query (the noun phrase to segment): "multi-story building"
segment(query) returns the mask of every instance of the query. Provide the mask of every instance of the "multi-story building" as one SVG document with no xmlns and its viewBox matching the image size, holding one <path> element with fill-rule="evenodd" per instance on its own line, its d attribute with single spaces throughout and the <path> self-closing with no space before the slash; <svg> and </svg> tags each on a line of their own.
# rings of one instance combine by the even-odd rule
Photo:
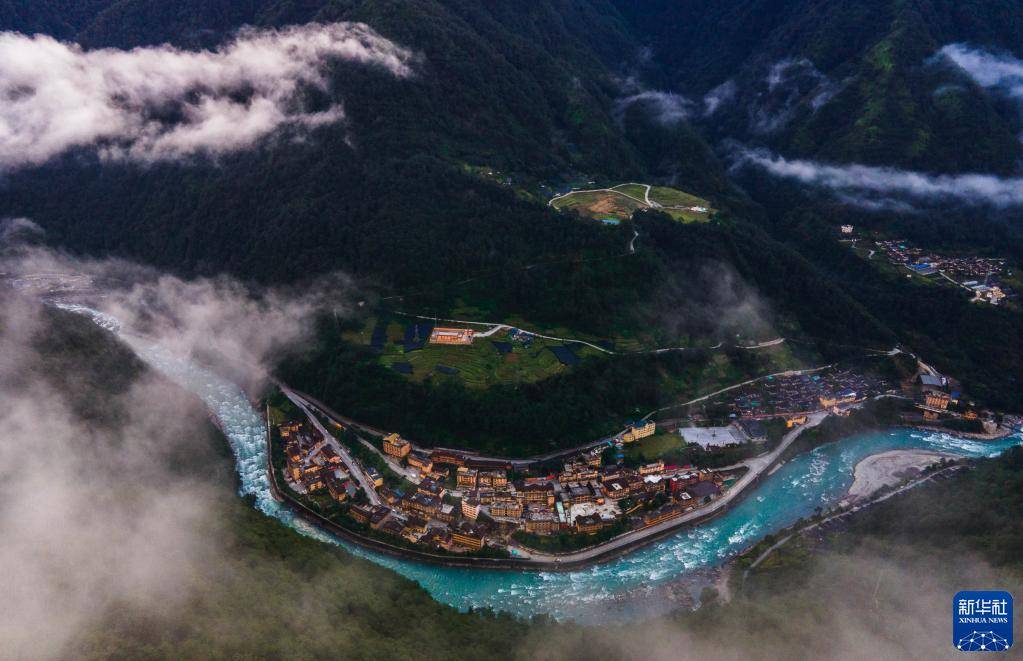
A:
<svg viewBox="0 0 1023 661">
<path fill-rule="evenodd" d="M 325 481 L 328 492 L 333 499 L 340 503 L 344 502 L 348 499 L 348 495 L 344 485 L 343 481 L 333 476 L 330 472 L 327 476 Z"/>
<path fill-rule="evenodd" d="M 324 475 L 322 471 L 319 470 L 315 471 L 305 471 L 302 476 L 301 483 L 309 494 L 319 490 L 324 489 L 326 485 L 324 479 Z"/>
<path fill-rule="evenodd" d="M 619 480 L 614 480 L 609 482 L 604 482 L 604 489 L 607 496 L 615 500 L 625 498 L 629 493 L 627 483 Z"/>
<path fill-rule="evenodd" d="M 430 335 L 429 342 L 435 344 L 458 345 L 468 345 L 472 344 L 475 334 L 475 330 L 471 329 L 442 327 L 435 327 Z"/>
<path fill-rule="evenodd" d="M 475 469 L 470 468 L 463 466 L 457 468 L 456 474 L 457 486 L 461 489 L 474 489 L 477 487 L 477 483 L 479 472 Z"/>
<path fill-rule="evenodd" d="M 419 492 L 439 498 L 443 498 L 446 492 L 443 482 L 432 477 L 426 477 L 417 485 L 417 489 Z"/>
<path fill-rule="evenodd" d="M 386 454 L 402 459 L 408 456 L 411 450 L 411 444 L 396 433 L 387 434 L 383 439 L 383 449 Z"/>
<path fill-rule="evenodd" d="M 517 500 L 509 499 L 502 499 L 498 500 L 494 500 L 490 507 L 490 512 L 492 516 L 498 517 L 519 518 L 522 516 L 523 508 L 522 503 Z"/>
<path fill-rule="evenodd" d="M 641 475 L 651 475 L 663 472 L 665 464 L 660 459 L 655 462 L 650 463 L 640 467 L 637 472 Z"/>
<path fill-rule="evenodd" d="M 430 457 L 434 464 L 445 464 L 455 466 L 464 466 L 466 463 L 466 457 L 460 453 L 454 451 L 444 450 L 435 450 L 431 452 Z"/>
<path fill-rule="evenodd" d="M 554 500 L 554 489 L 552 485 L 548 483 L 526 483 L 517 491 L 520 497 L 527 503 L 536 503 L 545 504 L 552 507 Z"/>
<path fill-rule="evenodd" d="M 477 481 L 478 486 L 483 487 L 488 487 L 499 488 L 507 485 L 508 481 L 506 472 L 502 470 L 495 470 L 493 471 L 479 471 Z"/>
<path fill-rule="evenodd" d="M 419 534 L 424 534 L 428 528 L 428 524 L 426 520 L 418 517 L 409 517 L 406 522 L 406 529 Z"/>
<path fill-rule="evenodd" d="M 647 422 L 630 423 L 628 427 L 621 437 L 623 442 L 630 443 L 645 437 L 652 436 L 656 430 L 656 423 L 653 421 L 645 421 Z"/>
<path fill-rule="evenodd" d="M 393 507 L 398 505 L 401 501 L 402 495 L 398 492 L 387 487 L 381 487 L 378 491 L 378 493 L 383 500 L 389 505 Z"/>
<path fill-rule="evenodd" d="M 681 516 L 685 513 L 686 508 L 682 506 L 674 504 L 669 504 L 647 514 L 643 518 L 643 524 L 645 527 L 652 526 Z"/>
<path fill-rule="evenodd" d="M 430 455 L 416 451 L 412 451 L 407 456 L 407 461 L 408 465 L 419 469 L 420 473 L 423 474 L 429 473 L 433 468 L 433 462 Z"/>
<path fill-rule="evenodd" d="M 576 516 L 574 523 L 576 532 L 580 534 L 594 534 L 604 527 L 605 523 L 597 513 L 589 515 Z"/>
<path fill-rule="evenodd" d="M 582 464 L 566 464 L 563 472 L 559 474 L 559 481 L 563 482 L 584 481 L 598 478 L 598 472 L 596 468 L 584 463 Z"/>
<path fill-rule="evenodd" d="M 559 522 L 551 509 L 532 509 L 525 513 L 525 531 L 536 534 L 551 534 L 557 531 L 559 527 Z"/>
<path fill-rule="evenodd" d="M 951 397 L 946 393 L 942 392 L 928 391 L 925 396 L 925 404 L 929 407 L 941 410 L 947 410 Z"/>
<path fill-rule="evenodd" d="M 369 521 L 370 525 L 373 529 L 379 530 L 383 525 L 385 521 L 391 513 L 390 508 L 383 506 L 374 506 L 372 509 Z"/>
<path fill-rule="evenodd" d="M 366 505 L 353 504 L 349 510 L 349 514 L 352 519 L 360 523 L 364 524 L 368 524 L 373 514 L 372 507 Z"/>
<path fill-rule="evenodd" d="M 451 528 L 451 538 L 453 543 L 473 551 L 479 551 L 484 547 L 485 541 L 485 537 L 483 533 L 479 528 L 468 521 L 461 521 Z"/>
<path fill-rule="evenodd" d="M 466 497 L 461 500 L 461 509 L 463 516 L 472 520 L 476 520 L 478 518 L 480 509 L 480 503 L 478 499 L 471 497 Z"/>
<path fill-rule="evenodd" d="M 441 503 L 439 498 L 420 492 L 416 493 L 403 499 L 402 503 L 405 510 L 418 513 L 428 518 L 435 516 L 440 509 Z"/>
<path fill-rule="evenodd" d="M 453 505 L 441 503 L 438 509 L 435 513 L 434 516 L 437 520 L 450 523 L 454 521 L 456 517 L 456 512 Z"/>
</svg>

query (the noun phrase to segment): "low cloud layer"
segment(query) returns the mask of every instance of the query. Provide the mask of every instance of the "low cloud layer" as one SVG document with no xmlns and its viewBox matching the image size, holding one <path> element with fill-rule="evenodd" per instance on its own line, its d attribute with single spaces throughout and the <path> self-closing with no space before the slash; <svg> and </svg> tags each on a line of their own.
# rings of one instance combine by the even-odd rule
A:
<svg viewBox="0 0 1023 661">
<path fill-rule="evenodd" d="M 831 80 L 816 68 L 810 60 L 802 58 L 781 60 L 770 67 L 763 81 L 766 87 L 756 94 L 749 104 L 749 127 L 751 132 L 762 135 L 773 134 L 786 127 L 795 117 L 800 108 L 805 104 L 814 112 L 821 108 L 840 91 L 841 85 Z"/>
<path fill-rule="evenodd" d="M 0 574 L 0 658 L 69 658 L 68 648 L 122 609 L 154 618 L 174 618 L 189 608 L 187 601 L 203 591 L 212 566 L 225 559 L 210 508 L 220 492 L 206 475 L 194 474 L 214 449 L 205 427 L 208 411 L 191 395 L 148 372 L 122 385 L 124 354 L 103 355 L 104 347 L 81 346 L 82 334 L 62 335 L 65 321 L 54 320 L 41 301 L 87 306 L 118 318 L 125 333 L 140 334 L 175 353 L 196 357 L 254 389 L 265 379 L 265 367 L 281 351 L 308 336 L 316 312 L 333 309 L 341 314 L 348 286 L 340 277 L 305 290 L 254 290 L 227 278 L 183 280 L 123 261 L 82 259 L 11 242 L 0 261 L 0 425 L 5 430 L 0 448 L 0 560 L 8 570 Z M 102 412 L 101 419 L 80 410 L 83 403 Z M 22 218 L 16 225 L 31 227 L 31 221 Z"/>
<path fill-rule="evenodd" d="M 615 103 L 613 111 L 615 117 L 621 121 L 627 109 L 636 104 L 640 104 L 650 115 L 656 121 L 665 125 L 677 124 L 688 119 L 698 112 L 696 104 L 689 99 L 677 93 L 652 90 L 647 90 L 620 98 Z"/>
<path fill-rule="evenodd" d="M 985 50 L 972 48 L 964 44 L 958 43 L 945 46 L 938 52 L 938 57 L 943 57 L 954 63 L 964 71 L 981 87 L 998 90 L 1023 103 L 1023 61 L 1006 54 L 996 54 Z"/>
<path fill-rule="evenodd" d="M 176 354 L 195 357 L 227 372 L 245 388 L 257 389 L 281 351 L 302 343 L 312 332 L 316 315 L 331 312 L 340 316 L 349 308 L 353 287 L 343 275 L 321 277 L 316 283 L 294 288 L 253 288 L 226 276 L 187 280 L 118 259 L 93 260 L 76 258 L 41 247 L 17 248 L 0 263 L 0 273 L 6 272 L 20 292 L 67 304 L 83 304 L 117 320 L 122 330 L 148 338 Z"/>
<path fill-rule="evenodd" d="M 344 112 L 338 103 L 310 112 L 301 99 L 304 89 L 328 90 L 327 68 L 333 60 L 341 60 L 377 66 L 400 78 L 411 75 L 414 55 L 361 23 L 294 26 L 280 30 L 242 30 L 236 38 L 214 51 L 184 51 L 167 45 L 129 50 L 103 49 L 87 51 L 74 44 L 59 42 L 45 35 L 28 36 L 9 32 L 0 34 L 0 170 L 40 164 L 73 148 L 95 147 L 102 158 L 150 162 L 199 155 L 216 156 L 250 147 L 283 127 L 306 129 L 341 120 Z"/>
<path fill-rule="evenodd" d="M 166 467 L 169 455 L 196 441 L 204 415 L 181 391 L 147 378 L 115 396 L 106 390 L 107 379 L 75 370 L 74 343 L 65 338 L 43 352 L 37 347 L 52 337 L 53 327 L 38 303 L 3 291 L 0 296 L 0 424 L 4 431 L 0 449 L 0 561 L 5 568 L 0 577 L 0 658 L 69 658 L 65 646 L 111 608 L 145 609 L 155 613 L 178 608 L 194 583 L 195 571 L 217 548 L 201 529 L 207 524 L 209 489 L 187 477 L 172 478 Z M 122 423 L 113 426 L 82 415 L 75 403 L 101 401 L 103 410 L 117 413 Z"/>
<path fill-rule="evenodd" d="M 969 205 L 988 205 L 999 208 L 1023 205 L 1023 178 L 1004 178 L 987 174 L 935 175 L 886 167 L 858 165 L 832 165 L 806 160 L 791 160 L 764 150 L 741 149 L 737 153 L 737 166 L 752 166 L 762 169 L 775 176 L 796 181 L 802 184 L 830 191 L 844 201 L 868 208 L 889 208 L 906 209 L 909 203 L 937 204 L 950 202 Z"/>
</svg>

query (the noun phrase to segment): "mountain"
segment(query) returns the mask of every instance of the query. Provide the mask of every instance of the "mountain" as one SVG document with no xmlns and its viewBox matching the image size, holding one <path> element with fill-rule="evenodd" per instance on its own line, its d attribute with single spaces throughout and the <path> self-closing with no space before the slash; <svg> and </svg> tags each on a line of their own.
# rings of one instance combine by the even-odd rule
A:
<svg viewBox="0 0 1023 661">
<path fill-rule="evenodd" d="M 881 346 L 909 338 L 937 356 L 940 367 L 969 373 L 1000 405 L 1016 401 L 1013 370 L 990 371 L 990 347 L 1023 347 L 1017 315 L 968 304 L 946 290 L 921 295 L 915 289 L 843 258 L 832 232 L 838 220 L 977 249 L 1023 255 L 1020 230 L 1001 209 L 942 207 L 939 213 L 871 211 L 813 197 L 814 186 L 788 185 L 762 171 L 731 177 L 729 144 L 765 147 L 790 158 L 951 172 L 1010 173 L 1021 155 L 1016 133 L 1019 116 L 1000 90 L 983 88 L 961 68 L 933 57 L 947 44 L 966 43 L 982 49 L 1011 48 L 1021 28 L 1007 3 L 747 1 L 540 0 L 528 4 L 450 0 L 238 1 L 163 3 L 145 0 L 91 3 L 6 3 L 0 13 L 2 28 L 45 31 L 93 49 L 167 44 L 190 50 L 224 48 L 244 25 L 266 28 L 306 22 L 356 21 L 413 53 L 410 76 L 394 76 L 382 68 L 339 60 L 323 71 L 327 83 L 302 100 L 313 110 L 342 107 L 345 120 L 296 134 L 283 130 L 242 151 L 148 162 L 100 159 L 90 146 L 5 174 L 0 217 L 30 217 L 46 231 L 46 241 L 81 254 L 123 256 L 189 276 L 225 273 L 266 284 L 303 282 L 337 270 L 352 276 L 369 298 L 432 291 L 424 307 L 449 312 L 463 292 L 451 284 L 486 277 L 474 300 L 484 308 L 605 337 L 659 323 L 660 311 L 710 306 L 700 273 L 710 261 L 764 297 L 780 323 L 829 356 L 837 344 Z M 552 212 L 545 204 L 556 189 L 629 180 L 670 183 L 711 200 L 721 214 L 708 229 L 665 223 L 650 212 L 616 228 Z M 954 310 L 950 321 L 988 330 L 984 340 L 947 343 L 948 324 L 934 325 L 920 309 Z M 631 243 L 633 228 L 640 232 L 635 259 L 618 259 Z M 538 262 L 561 266 L 526 271 Z"/>
<path fill-rule="evenodd" d="M 945 172 L 979 171 L 1005 173 L 1013 171 L 1023 152 L 1016 135 L 1020 129 L 1019 111 L 996 93 L 983 89 L 957 66 L 935 57 L 943 46 L 961 43 L 1019 55 L 1023 25 L 1014 2 L 956 2 L 949 0 L 868 0 L 851 4 L 813 0 L 728 0 L 724 2 L 618 0 L 615 5 L 628 17 L 653 53 L 652 83 L 695 97 L 715 91 L 729 96 L 706 122 L 719 135 L 765 144 L 790 156 Z"/>
</svg>

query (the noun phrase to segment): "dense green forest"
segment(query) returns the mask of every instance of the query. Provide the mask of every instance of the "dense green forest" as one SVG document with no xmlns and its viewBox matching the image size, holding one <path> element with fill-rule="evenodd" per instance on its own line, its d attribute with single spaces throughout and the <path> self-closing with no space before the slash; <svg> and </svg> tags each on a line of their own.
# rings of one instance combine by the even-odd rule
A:
<svg viewBox="0 0 1023 661">
<path fill-rule="evenodd" d="M 736 96 L 705 122 L 714 134 L 764 143 L 787 154 L 829 161 L 866 163 L 942 172 L 1013 172 L 1023 149 L 1015 138 L 1019 128 L 1018 112 L 1001 104 L 956 69 L 928 60 L 941 47 L 956 41 L 1019 54 L 1023 27 L 1014 3 L 1007 1 L 936 1 L 870 0 L 852 3 L 822 3 L 811 0 L 728 0 L 724 2 L 645 0 L 618 0 L 615 5 L 649 39 L 655 64 L 649 75 L 663 88 L 684 90 L 695 98 L 731 80 Z"/>
</svg>

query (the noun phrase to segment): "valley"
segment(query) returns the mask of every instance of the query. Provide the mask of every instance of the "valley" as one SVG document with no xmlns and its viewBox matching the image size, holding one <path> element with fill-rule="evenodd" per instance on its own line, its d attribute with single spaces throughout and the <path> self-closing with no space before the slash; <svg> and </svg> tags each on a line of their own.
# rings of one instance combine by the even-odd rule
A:
<svg viewBox="0 0 1023 661">
<path fill-rule="evenodd" d="M 1023 460 L 1023 12 L 1010 0 L 866 0 L 854 4 L 788 0 L 290 1 L 16 0 L 0 4 L 0 281 L 1 558 L 10 570 L 0 580 L 0 658 L 68 658 L 621 659 L 944 658 L 951 654 L 947 603 L 963 588 L 1020 590 Z"/>
</svg>

